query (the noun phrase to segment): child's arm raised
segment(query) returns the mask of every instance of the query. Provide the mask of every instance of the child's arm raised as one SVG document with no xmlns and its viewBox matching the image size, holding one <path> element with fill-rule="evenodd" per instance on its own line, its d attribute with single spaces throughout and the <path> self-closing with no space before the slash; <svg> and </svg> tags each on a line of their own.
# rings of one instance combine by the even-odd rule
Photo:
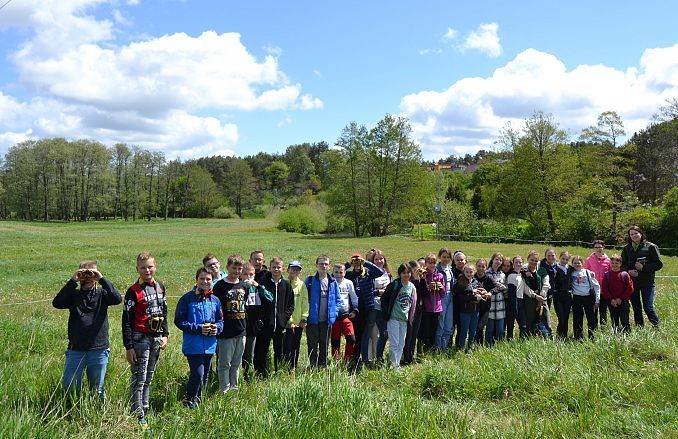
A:
<svg viewBox="0 0 678 439">
<path fill-rule="evenodd" d="M 71 277 L 55 297 L 52 302 L 53 307 L 59 309 L 69 309 L 73 301 L 76 296 L 77 287 L 78 285 L 76 279 L 77 274 Z"/>
<path fill-rule="evenodd" d="M 368 270 L 368 276 L 373 279 L 379 278 L 380 277 L 384 274 L 384 270 L 383 270 L 375 265 L 369 261 L 365 260 L 364 263 L 365 268 Z"/>
<path fill-rule="evenodd" d="M 105 302 L 109 305 L 116 305 L 122 303 L 122 297 L 118 291 L 112 283 L 105 277 L 101 276 L 99 282 L 104 292 L 104 298 Z"/>
</svg>

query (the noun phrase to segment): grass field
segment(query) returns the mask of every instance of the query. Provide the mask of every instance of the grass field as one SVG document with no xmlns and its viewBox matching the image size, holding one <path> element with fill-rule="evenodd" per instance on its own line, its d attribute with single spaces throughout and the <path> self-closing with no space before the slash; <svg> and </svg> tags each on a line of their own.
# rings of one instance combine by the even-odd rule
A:
<svg viewBox="0 0 678 439">
<path fill-rule="evenodd" d="M 592 342 L 562 342 L 533 340 L 500 344 L 491 349 L 480 348 L 469 355 L 436 356 L 400 371 L 376 370 L 350 376 L 336 366 L 317 373 L 279 374 L 266 381 L 243 386 L 237 394 L 210 394 L 198 410 L 188 411 L 179 404 L 187 372 L 179 331 L 171 327 L 170 345 L 161 357 L 152 392 L 151 426 L 158 437 L 284 437 L 307 438 L 346 437 L 383 437 L 678 437 L 678 356 L 676 348 L 678 336 L 677 278 L 660 278 L 655 306 L 664 322 L 658 329 L 635 330 L 628 338 L 615 337 L 604 328 Z M 344 260 L 354 251 L 382 248 L 393 265 L 447 245 L 465 251 L 472 261 L 498 250 L 506 255 L 525 254 L 535 246 L 504 244 L 423 242 L 401 237 L 367 239 L 319 238 L 279 232 L 266 220 L 179 220 L 167 222 L 136 223 L 110 222 L 78 224 L 0 222 L 0 408 L 0 437 L 135 437 L 141 434 L 126 405 L 129 369 L 125 361 L 119 325 L 121 305 L 110 309 L 111 355 L 106 384 L 108 401 L 102 406 L 89 392 L 70 402 L 59 388 L 66 338 L 67 311 L 53 310 L 50 300 L 77 267 L 78 260 L 95 258 L 102 272 L 123 292 L 135 280 L 134 259 L 139 250 L 149 250 L 157 256 L 158 278 L 166 284 L 172 316 L 178 296 L 192 287 L 195 270 L 206 252 L 213 251 L 223 260 L 234 251 L 247 256 L 255 247 L 264 249 L 268 258 L 277 254 L 285 260 L 300 259 L 309 268 L 317 255 L 324 252 L 334 260 Z M 662 275 L 678 275 L 678 258 L 665 257 Z M 569 248 L 576 254 L 588 255 L 588 250 Z M 22 305 L 13 303 L 39 301 Z"/>
</svg>

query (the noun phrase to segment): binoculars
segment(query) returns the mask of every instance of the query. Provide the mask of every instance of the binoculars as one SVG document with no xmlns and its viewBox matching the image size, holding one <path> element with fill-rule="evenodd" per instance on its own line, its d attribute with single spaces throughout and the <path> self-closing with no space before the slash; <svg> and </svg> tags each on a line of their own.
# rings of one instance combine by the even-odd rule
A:
<svg viewBox="0 0 678 439">
<path fill-rule="evenodd" d="M 96 275 L 94 271 L 90 269 L 83 269 L 80 273 L 80 279 L 86 281 L 91 280 L 96 278 Z"/>
<path fill-rule="evenodd" d="M 154 332 L 160 332 L 164 320 L 164 316 L 152 316 L 149 320 L 149 325 L 150 329 Z"/>
</svg>

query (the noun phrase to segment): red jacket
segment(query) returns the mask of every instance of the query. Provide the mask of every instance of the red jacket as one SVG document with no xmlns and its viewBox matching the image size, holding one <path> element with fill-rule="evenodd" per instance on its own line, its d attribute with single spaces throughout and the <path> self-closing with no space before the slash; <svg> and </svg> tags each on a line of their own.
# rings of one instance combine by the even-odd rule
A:
<svg viewBox="0 0 678 439">
<path fill-rule="evenodd" d="M 601 291 L 602 297 L 609 301 L 615 299 L 629 300 L 633 292 L 633 283 L 631 277 L 627 272 L 621 271 L 610 271 L 603 276 L 603 281 L 601 284 Z"/>
</svg>

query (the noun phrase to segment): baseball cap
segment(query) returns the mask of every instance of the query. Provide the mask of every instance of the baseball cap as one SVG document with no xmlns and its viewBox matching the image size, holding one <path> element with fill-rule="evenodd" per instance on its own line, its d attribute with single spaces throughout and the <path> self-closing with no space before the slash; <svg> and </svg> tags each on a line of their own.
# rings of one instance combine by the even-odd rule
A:
<svg viewBox="0 0 678 439">
<path fill-rule="evenodd" d="M 288 269 L 289 267 L 293 267 L 297 268 L 302 269 L 302 263 L 297 260 L 292 260 L 288 265 Z"/>
<path fill-rule="evenodd" d="M 360 252 L 356 252 L 351 255 L 351 259 L 358 258 L 363 258 L 362 254 Z"/>
</svg>

